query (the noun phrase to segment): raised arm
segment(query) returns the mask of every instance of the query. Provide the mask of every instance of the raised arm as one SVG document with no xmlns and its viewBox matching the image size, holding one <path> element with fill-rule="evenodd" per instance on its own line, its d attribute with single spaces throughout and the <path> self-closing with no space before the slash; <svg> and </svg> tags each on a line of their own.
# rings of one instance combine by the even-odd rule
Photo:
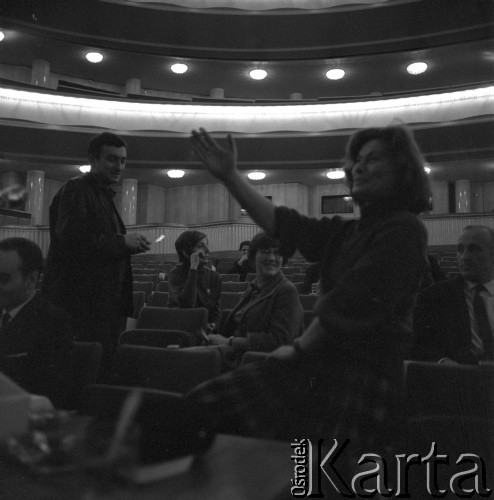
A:
<svg viewBox="0 0 494 500">
<path fill-rule="evenodd" d="M 200 128 L 199 131 L 193 130 L 191 138 L 194 150 L 199 158 L 209 171 L 213 175 L 221 181 L 240 204 L 244 208 L 245 208 L 253 220 L 267 232 L 272 233 L 275 221 L 274 206 L 263 196 L 251 186 L 248 182 L 240 173 L 237 168 L 237 150 L 235 142 L 230 133 L 227 137 L 227 147 L 220 146 L 204 129 Z"/>
</svg>

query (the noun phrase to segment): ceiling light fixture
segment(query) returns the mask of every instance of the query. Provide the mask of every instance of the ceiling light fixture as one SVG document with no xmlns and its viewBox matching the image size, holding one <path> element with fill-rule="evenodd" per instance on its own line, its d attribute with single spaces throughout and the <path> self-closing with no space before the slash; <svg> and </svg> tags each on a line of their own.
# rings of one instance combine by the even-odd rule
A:
<svg viewBox="0 0 494 500">
<path fill-rule="evenodd" d="M 171 65 L 171 71 L 175 73 L 176 74 L 182 74 L 188 71 L 188 67 L 186 64 L 180 63 L 176 63 Z"/>
<path fill-rule="evenodd" d="M 267 175 L 263 172 L 259 171 L 252 171 L 254 172 L 249 172 L 247 175 L 249 179 L 254 180 L 261 180 L 265 178 L 266 176 Z"/>
<path fill-rule="evenodd" d="M 431 168 L 427 166 L 424 166 L 424 172 L 425 170 L 426 174 L 430 174 L 431 170 Z"/>
<path fill-rule="evenodd" d="M 267 73 L 265 70 L 259 69 L 254 69 L 249 72 L 249 74 L 252 79 L 258 80 L 262 80 L 267 77 Z"/>
<path fill-rule="evenodd" d="M 184 176 L 185 172 L 186 171 L 178 169 L 176 170 L 169 170 L 167 171 L 167 175 L 171 178 L 181 178 Z"/>
<path fill-rule="evenodd" d="M 343 170 L 341 169 L 331 169 L 327 172 L 326 176 L 330 179 L 333 180 L 340 179 L 345 177 L 345 174 Z"/>
<path fill-rule="evenodd" d="M 85 54 L 87 60 L 92 63 L 98 63 L 102 61 L 103 60 L 103 56 L 101 53 L 97 52 L 89 52 Z"/>
<path fill-rule="evenodd" d="M 81 165 L 83 166 L 79 166 L 79 168 L 80 172 L 85 173 L 87 173 L 91 171 L 91 165 Z"/>
<path fill-rule="evenodd" d="M 0 31 L 0 41 L 2 41 L 5 37 L 5 36 L 4 32 Z"/>
<path fill-rule="evenodd" d="M 407 72 L 412 75 L 417 75 L 423 73 L 427 70 L 428 65 L 424 62 L 416 62 L 407 66 Z"/>
<path fill-rule="evenodd" d="M 345 72 L 343 69 L 339 68 L 335 68 L 326 72 L 326 77 L 331 80 L 337 80 L 341 79 L 345 76 Z"/>
</svg>

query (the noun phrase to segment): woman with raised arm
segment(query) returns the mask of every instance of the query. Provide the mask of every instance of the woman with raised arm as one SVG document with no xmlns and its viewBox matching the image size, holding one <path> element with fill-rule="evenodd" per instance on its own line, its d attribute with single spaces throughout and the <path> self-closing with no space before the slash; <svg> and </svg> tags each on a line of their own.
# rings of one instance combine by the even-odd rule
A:
<svg viewBox="0 0 494 500">
<path fill-rule="evenodd" d="M 191 133 L 194 151 L 211 173 L 224 183 L 232 194 L 266 232 L 280 241 L 280 246 L 288 255 L 296 249 L 310 262 L 321 262 L 321 295 L 315 306 L 315 318 L 293 345 L 279 347 L 261 364 L 249 365 L 198 387 L 189 395 L 204 404 L 217 428 L 231 431 L 284 439 L 305 437 L 350 440 L 349 448 L 360 455 L 363 451 L 377 453 L 392 444 L 399 434 L 402 387 L 402 370 L 410 339 L 412 309 L 423 278 L 427 271 L 426 249 L 427 231 L 416 215 L 429 208 L 430 190 L 421 154 L 410 132 L 400 126 L 359 130 L 350 139 L 346 149 L 344 168 L 351 195 L 362 211 L 360 220 L 346 220 L 338 216 L 319 219 L 309 218 L 285 207 L 275 207 L 254 189 L 237 169 L 237 153 L 234 140 L 229 135 L 224 148 L 203 129 Z"/>
</svg>

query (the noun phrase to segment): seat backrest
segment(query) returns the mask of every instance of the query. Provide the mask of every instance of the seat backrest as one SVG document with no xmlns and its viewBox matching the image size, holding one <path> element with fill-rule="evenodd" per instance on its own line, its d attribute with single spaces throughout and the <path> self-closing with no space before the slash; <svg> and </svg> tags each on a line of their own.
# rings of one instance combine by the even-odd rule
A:
<svg viewBox="0 0 494 500">
<path fill-rule="evenodd" d="M 125 402 L 130 395 L 135 392 L 139 392 L 140 402 L 133 421 L 138 424 L 139 432 L 139 459 L 145 463 L 156 463 L 179 456 L 204 452 L 212 442 L 213 436 L 205 427 L 206 421 L 201 421 L 201 413 L 197 411 L 194 403 L 180 394 L 152 389 L 139 388 L 124 386 L 116 386 L 101 384 L 94 384 L 86 388 L 79 413 L 96 417 L 95 421 L 100 424 L 99 431 L 106 430 L 109 435 L 113 433 Z"/>
<path fill-rule="evenodd" d="M 255 273 L 247 273 L 246 278 L 246 282 L 249 282 L 254 280 L 255 278 L 256 280 L 257 274 Z"/>
<path fill-rule="evenodd" d="M 89 385 L 97 382 L 102 356 L 102 347 L 100 343 L 96 342 L 85 342 L 75 341 L 73 343 L 74 363 L 74 404 L 77 405 L 85 387 Z"/>
<path fill-rule="evenodd" d="M 294 273 L 300 273 L 300 267 L 292 266 L 285 266 L 287 267 L 282 267 L 282 270 L 285 275 L 291 275 Z"/>
<path fill-rule="evenodd" d="M 222 283 L 227 282 L 238 282 L 239 280 L 239 274 L 220 274 Z"/>
<path fill-rule="evenodd" d="M 145 294 L 146 300 L 148 299 L 154 288 L 154 286 L 153 282 L 149 281 L 133 281 L 133 291 L 143 291 Z"/>
<path fill-rule="evenodd" d="M 239 301 L 242 296 L 242 292 L 228 292 L 222 291 L 221 296 L 221 308 L 224 309 L 231 309 L 235 307 Z"/>
<path fill-rule="evenodd" d="M 202 382 L 210 379 L 220 374 L 221 366 L 221 357 L 218 349 L 167 349 L 130 345 L 121 345 L 117 347 L 113 365 L 112 384 L 156 389 L 184 394 Z"/>
<path fill-rule="evenodd" d="M 167 307 L 169 298 L 169 293 L 167 292 L 154 291 L 150 296 L 147 302 L 149 306 L 166 307 Z"/>
<path fill-rule="evenodd" d="M 178 330 L 182 330 L 197 335 L 201 328 L 206 329 L 208 317 L 208 311 L 204 308 L 174 308 L 162 307 L 146 306 L 141 309 L 135 328 Z"/>
<path fill-rule="evenodd" d="M 221 274 L 226 274 L 233 266 L 233 261 L 221 261 L 217 263 L 216 267 L 216 271 Z"/>
<path fill-rule="evenodd" d="M 133 293 L 133 318 L 137 318 L 141 309 L 145 304 L 146 300 L 146 293 L 143 291 L 138 291 L 134 290 Z"/>
<path fill-rule="evenodd" d="M 163 292 L 169 292 L 169 282 L 166 280 L 162 280 L 161 282 L 160 280 L 156 288 L 156 291 Z"/>
<path fill-rule="evenodd" d="M 130 330 L 126 330 L 120 334 L 118 344 L 142 345 L 145 346 L 166 348 L 170 346 L 183 347 L 189 347 L 196 344 L 196 336 L 188 332 L 177 330 L 143 329 L 134 329 Z"/>
<path fill-rule="evenodd" d="M 464 417 L 490 418 L 494 420 L 494 368 L 469 365 L 453 365 L 428 362 L 405 361 L 405 380 L 408 416 L 453 415 Z"/>
<path fill-rule="evenodd" d="M 160 280 L 159 279 L 159 274 L 157 273 L 142 273 L 134 270 L 133 275 L 133 280 L 138 281 L 145 281 L 152 282 L 153 284 L 153 289 L 155 288 Z"/>
<path fill-rule="evenodd" d="M 225 292 L 243 292 L 249 287 L 249 283 L 247 282 L 223 282 L 222 285 L 222 293 Z"/>
<path fill-rule="evenodd" d="M 303 273 L 293 273 L 291 276 L 292 283 L 293 282 L 302 283 L 305 281 L 306 275 Z"/>
</svg>

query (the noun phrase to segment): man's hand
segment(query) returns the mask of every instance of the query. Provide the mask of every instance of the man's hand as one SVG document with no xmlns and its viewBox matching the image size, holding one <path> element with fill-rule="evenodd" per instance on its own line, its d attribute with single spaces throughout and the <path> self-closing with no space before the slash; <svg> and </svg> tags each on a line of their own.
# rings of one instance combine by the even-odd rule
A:
<svg viewBox="0 0 494 500">
<path fill-rule="evenodd" d="M 137 233 L 129 233 L 124 235 L 124 238 L 126 246 L 132 254 L 142 253 L 148 251 L 150 247 L 151 242 L 144 236 Z"/>
</svg>

